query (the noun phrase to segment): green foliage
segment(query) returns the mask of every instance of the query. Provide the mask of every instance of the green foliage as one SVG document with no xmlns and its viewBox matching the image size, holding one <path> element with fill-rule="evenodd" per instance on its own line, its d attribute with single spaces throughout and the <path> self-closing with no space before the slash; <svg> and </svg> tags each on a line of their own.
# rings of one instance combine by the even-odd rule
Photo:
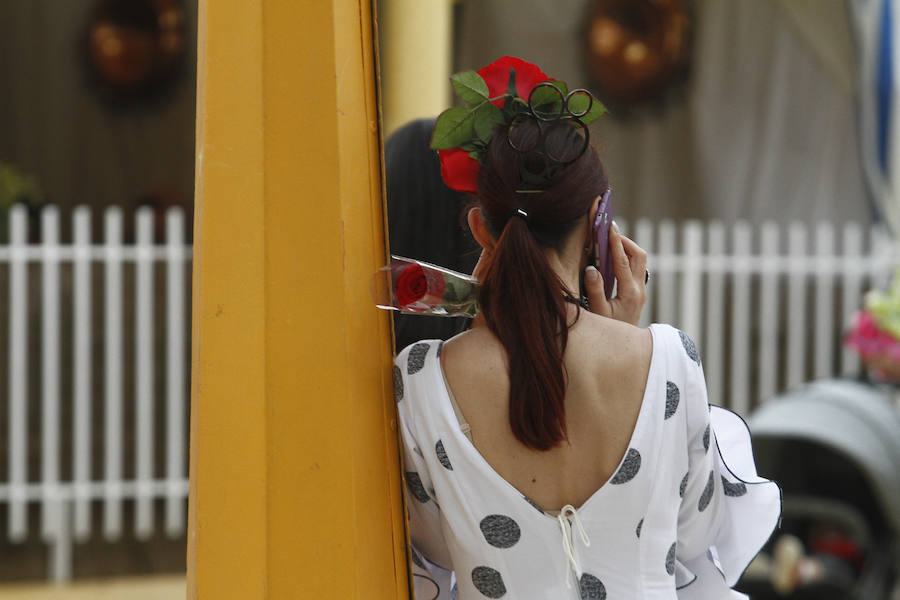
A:
<svg viewBox="0 0 900 600">
<path fill-rule="evenodd" d="M 477 110 L 474 124 L 474 128 L 477 138 L 483 142 L 486 147 L 492 136 L 495 128 L 499 125 L 504 124 L 505 122 L 501 109 L 492 104 L 488 103 L 483 105 Z"/>
<path fill-rule="evenodd" d="M 437 118 L 431 141 L 431 148 L 438 150 L 455 149 L 474 137 L 474 124 L 475 110 L 469 107 L 452 107 L 442 112 Z"/>
<path fill-rule="evenodd" d="M 481 76 L 476 71 L 467 71 L 451 75 L 451 83 L 457 95 L 465 102 L 470 105 L 475 104 L 488 100 L 489 96 L 489 90 L 487 85 Z"/>
<path fill-rule="evenodd" d="M 42 205 L 44 201 L 42 190 L 34 177 L 25 174 L 13 164 L 0 162 L 0 211 L 5 213 L 12 205 L 20 203 L 34 207 Z"/>
<path fill-rule="evenodd" d="M 542 85 L 538 86 L 530 95 L 530 99 L 535 112 L 538 116 L 545 117 L 549 117 L 561 115 L 564 97 L 567 92 L 565 83 L 558 81 L 547 81 L 552 86 Z"/>
<path fill-rule="evenodd" d="M 9 163 L 0 162 L 0 243 L 5 243 L 8 239 L 8 214 L 11 207 L 16 204 L 23 204 L 31 208 L 36 208 L 44 205 L 44 195 L 35 177 L 24 174 L 18 167 Z"/>
<path fill-rule="evenodd" d="M 597 99 L 594 97 L 590 109 L 581 119 L 586 125 L 588 125 L 607 112 L 605 106 Z M 569 104 L 569 108 L 572 113 L 577 114 L 586 110 L 590 101 L 590 97 L 585 94 L 575 94 L 570 97 Z"/>
</svg>

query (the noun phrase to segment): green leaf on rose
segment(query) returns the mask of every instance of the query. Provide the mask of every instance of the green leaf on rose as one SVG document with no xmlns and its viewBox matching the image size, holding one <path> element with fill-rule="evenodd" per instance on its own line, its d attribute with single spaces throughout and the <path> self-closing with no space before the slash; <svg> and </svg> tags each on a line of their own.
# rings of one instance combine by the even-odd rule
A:
<svg viewBox="0 0 900 600">
<path fill-rule="evenodd" d="M 474 129 L 478 139 L 486 145 L 490 140 L 496 127 L 505 123 L 504 115 L 501 109 L 491 103 L 486 103 L 477 110 L 475 116 Z"/>
<path fill-rule="evenodd" d="M 532 97 L 535 101 L 540 101 L 545 103 L 551 100 L 557 99 L 561 96 L 545 85 L 539 85 L 535 90 Z M 548 80 L 540 83 L 545 84 L 549 84 L 557 88 L 563 97 L 568 93 L 568 88 L 565 82 L 557 80 Z"/>
<path fill-rule="evenodd" d="M 475 110 L 468 107 L 452 107 L 442 112 L 437 118 L 430 145 L 433 150 L 446 150 L 456 148 L 475 137 L 474 124 Z"/>
<path fill-rule="evenodd" d="M 537 115 L 545 117 L 558 116 L 562 111 L 563 99 L 566 93 L 565 84 L 561 82 L 553 81 L 548 81 L 553 87 L 543 85 L 536 87 L 530 95 L 530 99 L 533 109 Z"/>
<path fill-rule="evenodd" d="M 588 113 L 579 119 L 586 125 L 588 125 L 607 112 L 606 108 L 597 98 L 593 98 L 593 102 Z M 573 113 L 577 114 L 587 109 L 590 100 L 586 94 L 574 94 L 569 101 L 569 110 Z"/>
<path fill-rule="evenodd" d="M 466 71 L 450 76 L 451 83 L 457 95 L 465 102 L 471 105 L 480 103 L 489 98 L 489 90 L 487 85 L 483 78 L 475 71 Z"/>
</svg>

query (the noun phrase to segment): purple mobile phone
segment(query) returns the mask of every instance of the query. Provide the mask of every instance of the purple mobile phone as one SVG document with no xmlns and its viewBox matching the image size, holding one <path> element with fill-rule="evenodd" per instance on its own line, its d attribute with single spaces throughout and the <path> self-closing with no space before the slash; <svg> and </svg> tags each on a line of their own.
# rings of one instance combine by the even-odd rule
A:
<svg viewBox="0 0 900 600">
<path fill-rule="evenodd" d="M 615 281 L 611 252 L 609 246 L 609 231 L 612 221 L 611 190 L 607 189 L 601 198 L 597 214 L 593 225 L 594 241 L 594 265 L 601 273 L 604 285 L 604 291 L 607 298 L 611 298 Z"/>
</svg>

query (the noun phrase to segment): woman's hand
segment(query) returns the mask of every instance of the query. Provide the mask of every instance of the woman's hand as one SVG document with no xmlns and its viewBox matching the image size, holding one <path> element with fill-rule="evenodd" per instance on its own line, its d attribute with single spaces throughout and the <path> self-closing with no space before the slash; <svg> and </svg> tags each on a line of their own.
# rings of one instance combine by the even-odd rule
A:
<svg viewBox="0 0 900 600">
<path fill-rule="evenodd" d="M 589 266 L 584 274 L 585 289 L 592 311 L 597 314 L 636 325 L 638 324 L 642 310 L 647 298 L 646 287 L 646 275 L 647 253 L 632 240 L 620 234 L 617 227 L 613 225 L 610 229 L 609 241 L 612 254 L 613 269 L 617 282 L 617 295 L 609 300 L 605 297 L 603 278 L 596 268 Z"/>
</svg>

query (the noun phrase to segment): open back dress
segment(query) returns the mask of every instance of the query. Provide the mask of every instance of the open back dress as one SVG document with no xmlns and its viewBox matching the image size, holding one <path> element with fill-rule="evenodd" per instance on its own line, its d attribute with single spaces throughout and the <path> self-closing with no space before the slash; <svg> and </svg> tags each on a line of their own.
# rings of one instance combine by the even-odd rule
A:
<svg viewBox="0 0 900 600">
<path fill-rule="evenodd" d="M 691 338 L 669 325 L 652 325 L 653 352 L 642 404 L 628 447 L 613 475 L 579 507 L 566 506 L 556 513 L 542 510 L 498 474 L 476 449 L 462 428 L 440 364 L 441 340 L 422 341 L 405 348 L 395 359 L 394 380 L 402 440 L 417 600 L 476 600 L 504 598 L 518 600 L 606 599 L 611 600 L 719 600 L 746 597 L 730 589 L 779 524 L 782 498 L 777 484 L 757 476 L 746 423 L 734 413 L 708 404 L 701 360 Z"/>
</svg>

